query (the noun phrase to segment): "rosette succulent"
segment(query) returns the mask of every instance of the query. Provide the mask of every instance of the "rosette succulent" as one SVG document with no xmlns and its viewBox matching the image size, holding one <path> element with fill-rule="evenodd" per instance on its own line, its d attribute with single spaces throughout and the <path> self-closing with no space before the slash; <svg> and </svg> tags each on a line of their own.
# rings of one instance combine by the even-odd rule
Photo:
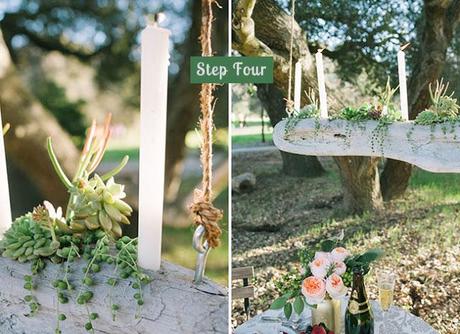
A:
<svg viewBox="0 0 460 334">
<path fill-rule="evenodd" d="M 0 247 L 3 251 L 2 256 L 23 262 L 35 260 L 41 257 L 50 257 L 58 250 L 60 245 L 59 241 L 53 239 L 51 231 L 46 229 L 39 223 L 34 220 L 32 215 L 30 213 L 16 219 L 10 228 L 5 232 L 4 237 L 0 243 Z"/>
<path fill-rule="evenodd" d="M 123 185 L 117 184 L 112 177 L 106 183 L 97 175 L 96 175 L 88 181 L 82 179 L 77 184 L 77 186 L 71 189 L 73 201 L 69 206 L 73 213 L 73 216 L 71 220 L 70 227 L 74 232 L 83 232 L 86 230 L 92 230 L 103 229 L 106 233 L 114 238 L 119 238 L 122 234 L 121 224 L 130 224 L 128 217 L 132 212 L 132 208 L 123 200 L 126 196 Z"/>
</svg>

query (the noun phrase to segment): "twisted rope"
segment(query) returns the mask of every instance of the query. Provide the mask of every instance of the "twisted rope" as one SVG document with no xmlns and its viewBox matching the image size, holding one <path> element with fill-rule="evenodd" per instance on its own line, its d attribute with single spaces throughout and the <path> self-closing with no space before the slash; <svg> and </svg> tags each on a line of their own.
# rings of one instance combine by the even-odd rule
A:
<svg viewBox="0 0 460 334">
<path fill-rule="evenodd" d="M 220 240 L 221 230 L 218 223 L 222 218 L 223 214 L 221 210 L 214 207 L 212 203 L 212 159 L 213 131 L 214 127 L 213 120 L 213 116 L 215 101 L 213 94 L 215 88 L 215 84 L 205 83 L 201 85 L 200 98 L 201 117 L 200 122 L 200 127 L 202 135 L 201 154 L 201 162 L 203 171 L 202 182 L 202 189 L 195 189 L 194 203 L 190 207 L 193 219 L 195 225 L 203 225 L 206 231 L 205 236 L 209 246 L 212 248 L 218 247 Z M 202 51 L 202 56 L 212 56 L 212 48 L 211 41 L 213 16 L 212 7 L 216 0 L 202 0 L 202 22 L 200 40 Z"/>
</svg>

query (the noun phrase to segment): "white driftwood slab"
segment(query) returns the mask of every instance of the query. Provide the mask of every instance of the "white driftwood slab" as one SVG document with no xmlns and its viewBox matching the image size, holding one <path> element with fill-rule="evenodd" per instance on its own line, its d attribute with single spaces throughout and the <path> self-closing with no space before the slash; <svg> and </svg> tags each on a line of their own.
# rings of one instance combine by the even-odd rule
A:
<svg viewBox="0 0 460 334">
<path fill-rule="evenodd" d="M 124 279 L 112 291 L 113 302 L 121 306 L 115 321 L 113 321 L 110 310 L 109 296 L 110 290 L 106 282 L 114 269 L 108 266 L 92 277 L 98 283 L 90 289 L 94 292 L 94 297 L 88 305 L 90 310 L 99 314 L 99 318 L 92 322 L 96 333 L 125 334 L 196 333 L 228 333 L 228 305 L 227 290 L 207 280 L 197 287 L 192 283 L 193 271 L 163 261 L 160 271 L 150 274 L 154 280 L 143 289 L 144 303 L 140 319 L 135 319 L 136 305 L 133 295 L 136 291 Z M 36 315 L 28 317 L 29 308 L 22 299 L 29 292 L 23 288 L 24 283 L 23 276 L 30 273 L 30 264 L 23 264 L 0 257 L 0 333 L 17 334 L 47 334 L 54 333 L 56 322 L 56 291 L 51 285 L 52 281 L 57 278 L 60 266 L 49 265 L 38 277 L 37 290 L 33 293 L 41 304 L 40 309 Z M 82 268 L 86 261 L 77 261 L 72 265 L 73 271 L 69 278 L 77 288 L 68 304 L 60 305 L 60 312 L 65 313 L 68 318 L 60 324 L 63 334 L 89 333 L 83 328 L 88 318 L 84 305 L 78 305 L 74 299 L 82 278 Z"/>
<path fill-rule="evenodd" d="M 412 122 L 397 122 L 389 125 L 387 134 L 375 136 L 374 130 L 379 126 L 377 121 L 350 122 L 345 120 L 305 119 L 300 121 L 291 129 L 286 131 L 287 119 L 280 122 L 274 127 L 273 139 L 276 146 L 283 151 L 297 154 L 317 156 L 370 156 L 390 158 L 407 162 L 431 172 L 449 172 L 453 173 L 460 172 L 460 126 L 448 124 L 444 125 L 439 124 L 434 127 L 417 125 Z"/>
</svg>

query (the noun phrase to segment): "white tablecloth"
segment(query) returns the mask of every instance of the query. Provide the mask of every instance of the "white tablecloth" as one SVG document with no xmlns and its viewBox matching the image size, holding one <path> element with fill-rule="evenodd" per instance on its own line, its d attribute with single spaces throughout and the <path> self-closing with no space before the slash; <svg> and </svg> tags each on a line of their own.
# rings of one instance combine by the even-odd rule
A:
<svg viewBox="0 0 460 334">
<path fill-rule="evenodd" d="M 438 334 L 436 331 L 421 319 L 398 307 L 393 306 L 388 312 L 385 317 L 385 325 L 383 322 L 383 313 L 377 301 L 371 301 L 374 317 L 374 334 L 381 334 L 393 333 L 404 334 Z M 282 321 L 269 321 L 261 319 L 264 317 L 275 317 L 282 318 L 284 322 L 285 320 L 282 310 L 269 310 L 251 319 L 237 328 L 234 332 L 236 334 L 278 334 L 281 332 L 285 332 L 289 334 L 295 334 L 298 333 L 291 328 L 282 325 Z M 308 308 L 302 313 L 300 323 L 305 324 L 309 324 L 311 320 L 311 310 Z M 346 299 L 342 304 L 342 313 L 344 314 L 347 303 Z"/>
</svg>

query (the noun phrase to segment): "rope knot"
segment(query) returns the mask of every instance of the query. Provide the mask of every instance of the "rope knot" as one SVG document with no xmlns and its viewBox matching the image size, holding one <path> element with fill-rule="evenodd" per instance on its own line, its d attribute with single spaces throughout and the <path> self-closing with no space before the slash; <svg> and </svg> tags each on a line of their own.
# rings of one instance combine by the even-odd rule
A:
<svg viewBox="0 0 460 334">
<path fill-rule="evenodd" d="M 195 198 L 195 202 L 191 204 L 190 209 L 193 219 L 195 225 L 203 225 L 205 229 L 205 237 L 208 242 L 208 244 L 211 248 L 215 248 L 219 246 L 220 242 L 220 237 L 222 232 L 220 227 L 219 227 L 218 223 L 223 217 L 223 211 L 213 206 L 211 202 L 204 200 L 201 198 Z"/>
</svg>

